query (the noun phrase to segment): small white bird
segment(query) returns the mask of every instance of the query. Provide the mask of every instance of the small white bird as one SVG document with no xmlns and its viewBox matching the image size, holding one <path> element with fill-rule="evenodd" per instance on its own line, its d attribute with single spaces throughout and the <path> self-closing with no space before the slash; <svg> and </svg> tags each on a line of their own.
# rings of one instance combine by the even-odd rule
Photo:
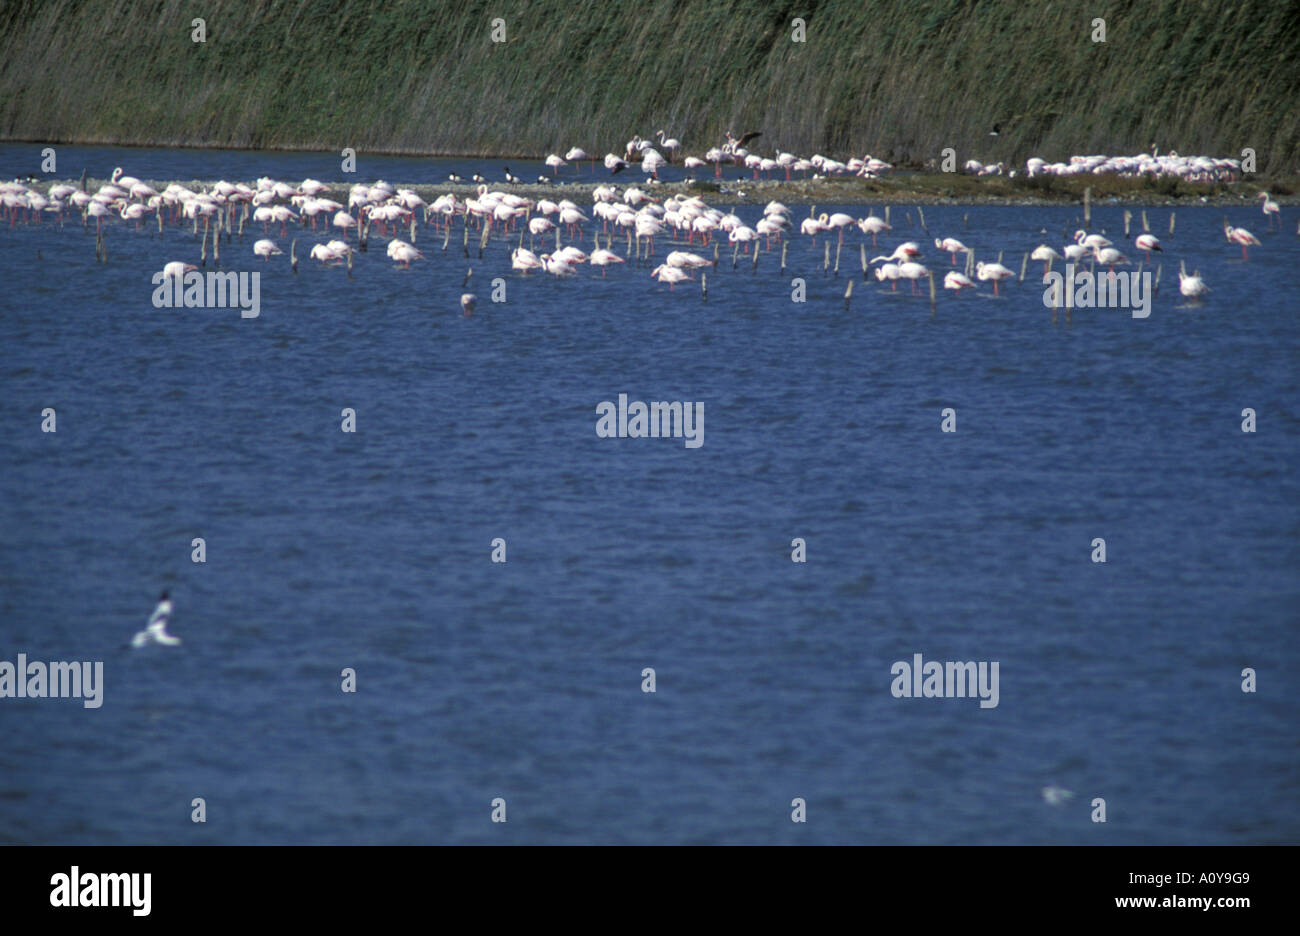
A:
<svg viewBox="0 0 1300 936">
<path fill-rule="evenodd" d="M 1055 806 L 1061 805 L 1070 799 L 1075 795 L 1074 792 L 1057 786 L 1046 786 L 1041 789 L 1041 794 L 1044 800 L 1048 805 Z"/>
<path fill-rule="evenodd" d="M 460 303 L 464 313 L 466 316 L 471 315 L 475 307 L 477 299 L 476 295 L 469 293 L 464 293 L 460 298 Z"/>
<path fill-rule="evenodd" d="M 156 607 L 147 624 L 146 629 L 137 633 L 132 640 L 132 647 L 140 648 L 152 643 L 156 643 L 167 646 L 175 646 L 181 644 L 181 639 L 167 633 L 166 628 L 172 609 L 172 604 L 167 591 L 163 591 Z"/>
</svg>

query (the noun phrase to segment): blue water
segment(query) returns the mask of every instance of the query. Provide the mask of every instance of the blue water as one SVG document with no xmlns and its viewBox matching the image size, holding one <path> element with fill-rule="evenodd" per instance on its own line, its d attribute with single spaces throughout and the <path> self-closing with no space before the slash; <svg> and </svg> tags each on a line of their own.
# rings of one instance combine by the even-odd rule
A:
<svg viewBox="0 0 1300 936">
<path fill-rule="evenodd" d="M 1291 280 L 1300 252 L 1294 233 L 1268 234 L 1257 205 L 1179 207 L 1172 239 L 1164 206 L 1148 212 L 1165 245 L 1162 287 L 1148 320 L 1121 310 L 1080 310 L 1054 323 L 1032 278 L 937 303 L 859 280 L 847 311 L 842 296 L 861 238 L 852 231 L 839 278 L 821 273 L 822 246 L 796 236 L 782 277 L 775 253 L 732 270 L 728 247 L 707 286 L 660 287 L 644 262 L 564 281 L 509 273 L 508 244 L 494 239 L 482 259 L 421 230 L 424 260 L 396 269 L 377 234 L 352 271 L 252 257 L 253 232 L 222 246 L 225 268 L 261 271 L 261 312 L 153 308 L 150 276 L 168 260 L 198 261 L 193 233 L 112 223 L 105 265 L 79 223 L 0 226 L 0 659 L 104 660 L 104 704 L 0 698 L 0 842 L 35 843 L 1293 843 L 1300 837 L 1298 650 L 1297 326 Z M 60 176 L 108 175 L 117 164 L 141 178 L 338 178 L 325 156 L 60 147 Z M 990 207 L 926 206 L 929 234 L 954 236 L 1017 269 L 1024 251 L 1079 227 L 1078 207 Z M 984 710 L 975 699 L 894 699 L 890 666 L 917 653 L 927 660 L 999 661 L 1000 705 Z M 704 442 L 597 438 L 595 405 L 618 398 L 704 402 Z M 179 648 L 124 649 L 164 586 L 173 592 Z M 895 207 L 879 253 L 918 239 L 936 272 L 950 268 L 918 227 L 915 208 Z M 389 159 L 374 175 L 402 182 L 445 177 L 447 164 Z M 1215 290 L 1196 306 L 1176 291 L 1179 258 Z M 35 146 L 2 146 L 0 176 L 29 175 Z M 1223 216 L 1262 238 L 1246 263 L 1222 235 Z M 1092 220 L 1124 249 L 1119 207 L 1100 204 Z M 468 266 L 479 308 L 467 318 L 457 305 Z M 1049 784 L 1076 794 L 1054 808 L 1038 792 Z M 493 797 L 506 798 L 508 823 L 490 822 Z M 1257 669 L 1259 692 L 1241 692 L 1242 668 Z M 807 800 L 807 824 L 790 822 L 792 798 Z M 206 538 L 207 563 L 189 561 L 193 537 Z M 190 822 L 192 798 L 206 798 L 207 823 Z M 791 302 L 792 277 L 806 278 L 808 302 Z M 793 537 L 807 540 L 807 564 L 790 561 Z M 358 692 L 340 692 L 342 668 L 356 669 Z M 356 409 L 357 433 L 340 432 L 342 408 Z M 57 433 L 39 431 L 44 407 L 56 408 Z M 957 410 L 957 433 L 939 431 L 944 407 Z M 507 540 L 507 563 L 489 561 L 494 537 Z M 1107 563 L 1089 561 L 1094 537 L 1106 539 Z M 1242 408 L 1257 411 L 1258 432 L 1241 432 Z M 641 692 L 642 668 L 656 669 L 657 693 Z M 491 303 L 492 277 L 505 279 L 507 302 Z M 1090 821 L 1094 797 L 1106 799 L 1107 823 Z"/>
</svg>

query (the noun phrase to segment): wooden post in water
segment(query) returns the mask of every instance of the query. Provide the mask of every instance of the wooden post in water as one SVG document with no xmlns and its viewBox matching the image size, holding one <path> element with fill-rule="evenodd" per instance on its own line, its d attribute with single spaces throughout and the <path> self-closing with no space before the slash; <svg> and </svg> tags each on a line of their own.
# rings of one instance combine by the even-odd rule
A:
<svg viewBox="0 0 1300 936">
<path fill-rule="evenodd" d="M 737 263 L 739 248 L 739 244 L 737 243 L 733 249 L 732 268 L 733 272 L 736 268 Z"/>
<path fill-rule="evenodd" d="M 865 244 L 860 244 L 860 260 L 862 271 L 863 280 L 867 281 L 868 263 Z"/>
<path fill-rule="evenodd" d="M 291 266 L 292 272 L 296 275 L 298 271 L 298 259 L 296 253 L 296 237 L 291 243 Z"/>
<path fill-rule="evenodd" d="M 485 224 L 481 235 L 479 249 L 479 258 L 482 258 L 485 249 L 488 243 L 490 237 L 491 229 L 490 225 Z"/>
<path fill-rule="evenodd" d="M 350 280 L 352 278 L 353 262 L 353 252 L 349 250 L 347 253 L 347 275 Z"/>
<path fill-rule="evenodd" d="M 842 246 L 842 242 L 837 243 L 834 268 L 834 275 L 838 276 Z"/>
<path fill-rule="evenodd" d="M 759 256 L 759 252 L 757 248 L 757 243 L 755 242 L 753 246 L 752 255 L 751 272 L 756 272 Z"/>
<path fill-rule="evenodd" d="M 1144 208 L 1141 212 L 1142 229 L 1144 233 L 1149 233 L 1150 229 L 1149 227 L 1147 213 Z"/>
<path fill-rule="evenodd" d="M 220 219 L 218 219 L 218 228 L 214 232 L 213 249 L 214 266 L 219 267 L 220 263 L 219 247 L 220 241 Z"/>
<path fill-rule="evenodd" d="M 451 229 L 451 224 L 447 224 L 444 229 L 444 240 L 442 248 L 445 255 L 448 246 Z"/>
<path fill-rule="evenodd" d="M 1126 209 L 1123 213 L 1124 235 L 1125 239 L 1128 239 L 1130 235 L 1130 224 L 1132 216 L 1132 212 Z"/>
<path fill-rule="evenodd" d="M 1089 230 L 1091 222 L 1091 185 L 1085 188 L 1083 198 L 1084 220 L 1084 228 Z"/>
<path fill-rule="evenodd" d="M 199 265 L 206 267 L 207 246 L 208 232 L 206 228 L 205 229 L 201 246 L 201 264 Z"/>
<path fill-rule="evenodd" d="M 830 262 L 829 240 L 824 243 L 824 256 L 823 273 L 825 274 L 829 268 Z"/>
<path fill-rule="evenodd" d="M 850 301 L 854 285 L 852 278 L 849 278 L 847 282 L 846 289 L 844 295 L 845 310 L 848 311 L 850 306 Z"/>
<path fill-rule="evenodd" d="M 787 250 L 788 242 L 784 241 L 782 242 L 781 257 L 781 273 L 784 274 L 786 270 Z"/>
<path fill-rule="evenodd" d="M 702 271 L 700 280 L 701 286 L 701 294 L 703 300 L 707 301 L 707 274 Z"/>
<path fill-rule="evenodd" d="M 928 235 L 928 231 L 924 217 L 923 210 L 922 206 L 918 206 L 918 214 L 922 230 Z"/>
<path fill-rule="evenodd" d="M 931 270 L 928 274 L 929 284 L 929 291 L 931 312 L 933 316 L 936 311 L 936 286 L 934 273 Z"/>
<path fill-rule="evenodd" d="M 469 227 L 468 216 L 467 214 L 464 226 L 463 235 L 463 247 L 464 255 L 467 259 L 469 256 L 468 249 Z"/>
<path fill-rule="evenodd" d="M 417 221 L 413 213 L 410 222 L 410 241 L 413 245 L 416 243 L 417 229 Z"/>
<path fill-rule="evenodd" d="M 1159 287 L 1162 271 L 1162 264 L 1158 264 L 1153 286 L 1153 295 L 1158 294 Z"/>
<path fill-rule="evenodd" d="M 1169 225 L 1169 235 L 1171 238 L 1174 234 L 1175 226 L 1175 213 L 1171 211 Z"/>
<path fill-rule="evenodd" d="M 713 245 L 714 248 L 713 265 L 716 270 L 719 260 L 719 244 L 716 240 Z"/>
<path fill-rule="evenodd" d="M 1029 252 L 1026 252 L 1023 257 L 1021 269 L 1018 282 L 1023 283 L 1026 273 L 1027 265 L 1029 258 Z"/>
<path fill-rule="evenodd" d="M 887 226 L 890 222 L 890 217 L 891 207 L 889 204 L 886 204 L 884 210 L 884 219 Z"/>
</svg>

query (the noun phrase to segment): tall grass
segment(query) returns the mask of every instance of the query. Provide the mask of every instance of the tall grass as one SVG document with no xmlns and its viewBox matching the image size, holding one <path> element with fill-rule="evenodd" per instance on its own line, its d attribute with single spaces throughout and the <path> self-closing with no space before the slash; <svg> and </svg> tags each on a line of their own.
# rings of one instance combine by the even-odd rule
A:
<svg viewBox="0 0 1300 936">
<path fill-rule="evenodd" d="M 1204 0 L 1115 0 L 1090 4 L 1012 0 L 911 0 L 903 2 L 748 0 L 644 3 L 498 0 L 450 4 L 424 0 L 151 0 L 8 0 L 0 6 L 0 136 L 12 139 L 165 145 L 209 145 L 481 155 L 539 155 L 577 145 L 598 154 L 663 127 L 696 154 L 720 141 L 724 131 L 762 130 L 758 150 L 870 154 L 903 164 L 933 160 L 948 146 L 964 159 L 1022 161 L 1032 154 L 1056 160 L 1075 153 L 1129 153 L 1151 148 L 1228 156 L 1253 147 L 1261 172 L 1293 172 L 1300 144 L 1300 20 L 1295 3 Z M 192 43 L 190 20 L 206 19 L 207 42 Z M 491 42 L 491 20 L 505 19 L 508 42 Z M 1092 18 L 1106 18 L 1107 42 L 1092 42 Z M 807 22 L 807 42 L 790 41 L 795 16 Z"/>
</svg>

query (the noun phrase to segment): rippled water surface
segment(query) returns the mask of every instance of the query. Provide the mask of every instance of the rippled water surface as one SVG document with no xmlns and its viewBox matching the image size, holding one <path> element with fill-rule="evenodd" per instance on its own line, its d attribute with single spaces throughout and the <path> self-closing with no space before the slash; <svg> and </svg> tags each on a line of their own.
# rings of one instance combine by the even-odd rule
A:
<svg viewBox="0 0 1300 936">
<path fill-rule="evenodd" d="M 71 700 L 0 700 L 0 840 L 24 843 L 1226 843 L 1295 842 L 1300 825 L 1297 755 L 1297 365 L 1295 208 L 1283 207 L 1283 233 L 1270 234 L 1256 203 L 1239 207 L 1181 206 L 1147 211 L 1164 244 L 1161 288 L 1147 320 L 1123 310 L 1081 310 L 1054 323 L 1035 278 L 936 302 L 860 280 L 857 229 L 849 234 L 839 277 L 822 273 L 823 242 L 796 235 L 782 276 L 778 251 L 733 265 L 727 246 L 707 285 L 659 286 L 645 261 L 565 280 L 509 272 L 509 242 L 495 238 L 482 257 L 421 228 L 422 261 L 397 269 L 376 234 L 352 271 L 252 257 L 253 231 L 222 245 L 223 268 L 261 272 L 261 312 L 153 308 L 151 275 L 169 260 L 198 261 L 192 232 L 112 223 L 103 265 L 79 220 L 0 228 L 0 659 L 104 660 L 105 704 L 92 711 Z M 60 147 L 60 177 L 107 176 L 117 164 L 143 179 L 340 178 L 334 156 Z M 1079 207 L 926 206 L 929 237 L 951 235 L 1014 268 L 1041 241 L 1060 247 L 1079 224 Z M 918 652 L 927 660 L 999 661 L 1001 701 L 894 699 L 889 667 Z M 704 444 L 595 436 L 597 403 L 630 399 L 704 402 Z M 163 586 L 173 591 L 179 649 L 125 650 Z M 482 162 L 363 159 L 360 177 L 429 183 Z M 935 271 L 950 269 L 909 208 L 895 206 L 877 254 L 917 239 Z M 1176 293 L 1178 260 L 1198 269 L 1215 292 L 1195 306 Z M 3 177 L 34 173 L 39 146 L 2 146 Z M 1097 204 L 1092 221 L 1125 251 L 1120 206 Z M 1222 236 L 1223 217 L 1261 237 L 1248 262 Z M 457 305 L 468 266 L 479 307 L 467 318 Z M 1054 808 L 1038 793 L 1050 784 L 1077 794 Z M 190 823 L 191 799 L 206 798 L 208 823 Z M 807 800 L 808 824 L 790 822 L 792 798 Z M 488 821 L 496 796 L 509 803 L 505 826 Z M 1242 668 L 1257 669 L 1259 692 L 1241 692 Z M 358 693 L 340 692 L 342 668 L 356 669 Z M 189 561 L 193 537 L 206 538 L 207 563 Z M 807 564 L 791 563 L 792 538 L 807 541 Z M 493 538 L 506 539 L 508 563 L 490 562 Z M 1094 797 L 1106 799 L 1107 824 L 1089 821 Z M 341 409 L 356 410 L 357 433 L 340 432 Z M 40 432 L 43 408 L 57 410 L 57 433 Z M 1107 563 L 1089 561 L 1095 537 L 1107 541 Z M 643 668 L 656 669 L 657 693 L 641 692 Z M 807 302 L 792 303 L 792 278 L 806 279 Z M 956 410 L 957 433 L 939 431 L 945 407 Z M 1245 407 L 1257 412 L 1258 432 L 1240 431 Z M 290 230 L 300 250 L 325 238 Z"/>
</svg>

